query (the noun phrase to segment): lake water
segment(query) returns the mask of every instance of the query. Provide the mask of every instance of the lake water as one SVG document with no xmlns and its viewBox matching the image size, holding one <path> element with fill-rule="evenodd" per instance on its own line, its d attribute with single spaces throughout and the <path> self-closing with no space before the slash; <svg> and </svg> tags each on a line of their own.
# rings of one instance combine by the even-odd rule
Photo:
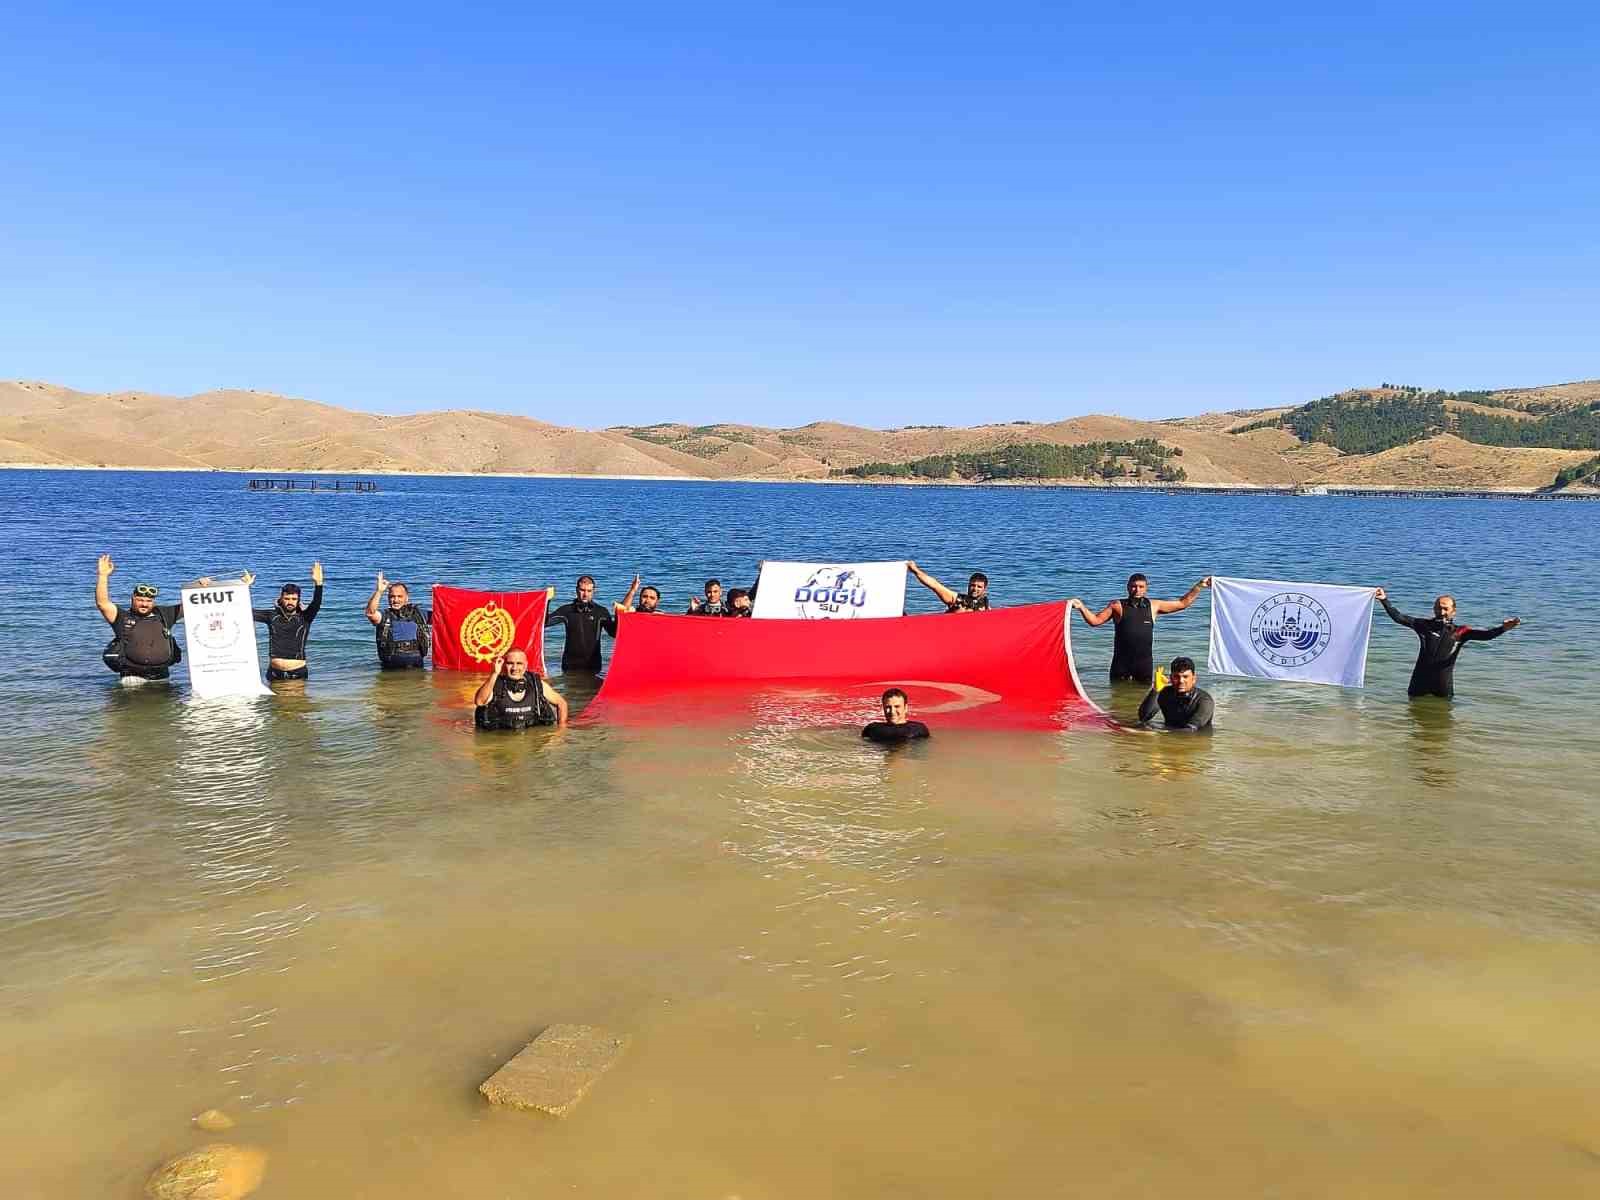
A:
<svg viewBox="0 0 1600 1200">
<path fill-rule="evenodd" d="M 1480 1197 L 1600 1195 L 1600 867 L 1593 543 L 1600 509 L 1581 504 L 1123 495 L 1061 489 L 839 487 L 602 481 L 387 479 L 379 496 L 250 494 L 239 475 L 0 472 L 8 541 L 0 588 L 14 638 L 0 686 L 0 1025 L 0 1196 L 133 1198 L 156 1161 L 206 1140 L 188 1120 L 214 1106 L 239 1119 L 231 1138 L 268 1149 L 264 1198 L 1093 1196 Z M 1099 607 L 1138 569 L 1167 597 L 1207 573 L 1384 585 L 1412 613 L 1450 589 L 1471 625 L 1520 614 L 1524 627 L 1462 656 L 1456 705 L 1405 701 L 1415 636 L 1377 615 L 1365 692 L 1207 679 L 1220 713 L 1213 739 L 947 729 L 910 753 L 884 755 L 847 728 L 590 725 L 518 738 L 474 736 L 463 678 L 378 672 L 363 608 L 379 568 L 414 585 L 559 586 L 589 570 L 609 602 L 639 569 L 678 605 L 706 575 L 744 584 L 761 558 L 910 558 L 952 583 L 982 568 L 1000 604 L 1080 595 Z M 108 631 L 92 607 L 95 555 L 115 554 L 114 599 L 134 584 L 254 569 L 261 603 L 320 557 L 329 587 L 311 642 L 313 679 L 252 706 L 189 704 L 186 687 L 120 689 L 98 659 Z M 524 1041 L 555 1021 L 591 1022 L 631 1035 L 629 1053 L 566 1120 L 488 1110 L 474 1088 Z M 1140 697 L 1104 684 L 1112 631 L 1073 628 L 1081 675 L 1097 701 L 1126 716 Z M 1207 603 L 1157 623 L 1157 656 L 1206 655 Z M 556 680 L 580 709 L 594 684 Z"/>
</svg>

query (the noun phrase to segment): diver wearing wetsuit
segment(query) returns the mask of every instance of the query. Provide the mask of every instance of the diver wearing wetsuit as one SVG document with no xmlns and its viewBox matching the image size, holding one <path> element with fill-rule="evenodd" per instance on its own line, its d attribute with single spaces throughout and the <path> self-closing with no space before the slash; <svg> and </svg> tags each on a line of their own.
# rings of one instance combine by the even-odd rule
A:
<svg viewBox="0 0 1600 1200">
<path fill-rule="evenodd" d="M 1135 573 L 1129 577 L 1126 597 L 1112 601 L 1097 613 L 1093 613 L 1076 597 L 1068 605 L 1079 612 L 1090 627 L 1097 627 L 1109 620 L 1115 621 L 1113 655 L 1109 674 L 1111 682 L 1132 681 L 1148 684 L 1154 679 L 1153 640 L 1153 624 L 1158 616 L 1182 611 L 1191 606 L 1202 590 L 1211 586 L 1211 576 L 1201 579 L 1177 600 L 1151 599 L 1148 595 L 1148 581 L 1146 575 Z"/>
<path fill-rule="evenodd" d="M 930 732 L 923 722 L 908 720 L 908 703 L 906 693 L 898 688 L 892 688 L 883 693 L 881 702 L 885 720 L 868 723 L 861 731 L 862 738 L 881 744 L 896 744 L 930 738 Z"/>
<path fill-rule="evenodd" d="M 292 582 L 283 584 L 277 603 L 271 608 L 252 610 L 254 621 L 267 625 L 269 642 L 267 680 L 272 681 L 308 679 L 308 669 L 306 661 L 308 635 L 312 623 L 320 609 L 323 597 L 323 572 L 319 561 L 310 568 L 315 590 L 310 604 L 302 606 L 300 586 Z M 247 587 L 255 577 L 247 572 L 244 577 Z"/>
<path fill-rule="evenodd" d="M 609 633 L 614 639 L 617 631 L 617 617 L 615 611 L 609 610 L 594 602 L 596 586 L 592 576 L 583 575 L 576 582 L 576 597 L 546 615 L 544 625 L 548 627 L 559 624 L 565 625 L 565 641 L 561 663 L 563 671 L 599 672 L 602 667 L 601 632 Z M 554 596 L 554 588 L 549 588 L 548 594 Z"/>
<path fill-rule="evenodd" d="M 1178 657 L 1171 662 L 1171 682 L 1159 690 L 1153 685 L 1139 707 L 1138 718 L 1140 726 L 1149 727 L 1159 711 L 1167 732 L 1211 733 L 1215 705 L 1210 695 L 1196 686 L 1196 674 L 1194 662 L 1186 657 Z"/>
<path fill-rule="evenodd" d="M 981 572 L 973 572 L 969 578 L 969 586 L 966 592 L 958 593 L 919 567 L 916 562 L 907 560 L 907 569 L 945 605 L 947 613 L 959 613 L 985 611 L 990 608 L 987 575 Z"/>
<path fill-rule="evenodd" d="M 492 673 L 478 688 L 474 697 L 474 721 L 477 728 L 485 730 L 520 730 L 531 727 L 566 724 L 568 711 L 566 701 L 538 674 L 529 671 L 526 651 L 514 649 L 494 662 Z"/>
<path fill-rule="evenodd" d="M 172 632 L 174 625 L 183 619 L 183 604 L 158 605 L 154 602 L 159 590 L 154 585 L 143 583 L 136 584 L 127 608 L 117 606 L 109 598 L 108 581 L 116 566 L 109 554 L 100 554 L 97 564 L 96 607 L 113 630 L 113 636 L 101 655 L 105 665 L 122 678 L 165 681 L 169 676 L 169 668 L 182 660 L 181 649 Z M 196 582 L 209 585 L 209 577 Z"/>
<path fill-rule="evenodd" d="M 723 587 L 718 579 L 709 579 L 704 583 L 703 597 L 691 597 L 685 615 L 722 617 L 729 615 L 728 606 L 723 597 Z"/>
<path fill-rule="evenodd" d="M 430 647 L 430 634 L 432 611 L 411 603 L 406 585 L 399 582 L 389 583 L 380 571 L 374 591 L 366 606 L 365 616 L 375 628 L 377 651 L 382 668 L 386 670 L 420 669 L 425 666 Z M 380 611 L 379 601 L 386 591 L 388 607 Z"/>
<path fill-rule="evenodd" d="M 1518 617 L 1507 618 L 1498 626 L 1486 629 L 1475 629 L 1454 623 L 1455 605 L 1453 597 L 1441 594 L 1434 602 L 1434 618 L 1415 618 L 1400 612 L 1389 602 L 1384 588 L 1376 588 L 1374 595 L 1390 618 L 1395 622 L 1413 630 L 1419 638 L 1419 652 L 1408 686 L 1408 695 L 1412 698 L 1427 696 L 1454 698 L 1453 667 L 1467 642 L 1493 640 L 1521 623 Z"/>
</svg>

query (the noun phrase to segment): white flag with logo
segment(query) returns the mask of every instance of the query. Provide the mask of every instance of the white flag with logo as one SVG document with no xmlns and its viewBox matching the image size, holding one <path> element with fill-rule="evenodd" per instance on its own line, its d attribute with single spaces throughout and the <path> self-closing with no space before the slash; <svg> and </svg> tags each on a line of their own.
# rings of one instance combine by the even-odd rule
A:
<svg viewBox="0 0 1600 1200">
<path fill-rule="evenodd" d="M 833 564 L 765 561 L 761 569 L 752 617 L 775 619 L 841 619 L 903 616 L 905 607 L 906 561 Z"/>
<path fill-rule="evenodd" d="M 1212 588 L 1209 668 L 1213 673 L 1355 687 L 1363 687 L 1375 589 L 1326 584 L 1213 577 Z"/>
<path fill-rule="evenodd" d="M 188 651 L 186 655 L 194 697 L 200 698 L 271 695 L 262 680 L 249 589 L 241 580 L 226 580 L 182 589 L 184 626 Z"/>
</svg>

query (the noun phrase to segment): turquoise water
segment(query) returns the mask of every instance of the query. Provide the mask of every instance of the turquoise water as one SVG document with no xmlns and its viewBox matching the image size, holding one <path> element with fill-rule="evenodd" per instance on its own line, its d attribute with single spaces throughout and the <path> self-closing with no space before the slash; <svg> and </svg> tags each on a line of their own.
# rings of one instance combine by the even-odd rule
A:
<svg viewBox="0 0 1600 1200">
<path fill-rule="evenodd" d="M 272 1156 L 261 1195 L 956 1195 L 1039 1188 L 1125 1196 L 1579 1194 L 1600 1179 L 1591 998 L 1600 979 L 1600 808 L 1593 799 L 1594 509 L 1586 504 L 1175 496 L 1016 488 L 917 488 L 532 480 L 385 479 L 381 495 L 250 494 L 233 474 L 0 472 L 9 543 L 0 589 L 16 638 L 0 687 L 0 1036 L 14 1048 L 0 1194 L 131 1196 L 154 1161 L 197 1142 L 187 1118 L 217 1105 Z M 982 568 L 999 604 L 1080 595 L 1098 608 L 1138 569 L 1167 597 L 1208 573 L 1382 585 L 1412 613 L 1448 589 L 1471 625 L 1520 614 L 1524 627 L 1462 655 L 1455 706 L 1404 700 L 1415 637 L 1377 616 L 1364 692 L 1212 679 L 1220 729 L 1212 740 L 952 730 L 909 755 L 876 754 L 848 728 L 596 726 L 519 739 L 475 739 L 463 680 L 377 673 L 364 607 L 378 569 L 414 585 L 558 586 L 588 571 L 608 602 L 640 571 L 677 607 L 710 574 L 739 585 L 767 558 L 913 558 L 951 584 Z M 323 561 L 328 594 L 311 639 L 312 681 L 244 710 L 186 704 L 186 688 L 119 689 L 97 659 L 108 634 L 92 603 L 96 554 L 117 559 L 112 592 L 251 568 L 270 590 Z M 472 1090 L 510 1051 L 553 1020 L 591 1020 L 632 1034 L 629 1056 L 563 1123 L 485 1112 Z M 1125 716 L 1140 694 L 1105 685 L 1111 630 L 1073 629 L 1080 673 L 1095 699 Z M 1207 600 L 1157 625 L 1157 656 L 1206 656 Z M 556 679 L 580 709 L 594 684 Z"/>
</svg>

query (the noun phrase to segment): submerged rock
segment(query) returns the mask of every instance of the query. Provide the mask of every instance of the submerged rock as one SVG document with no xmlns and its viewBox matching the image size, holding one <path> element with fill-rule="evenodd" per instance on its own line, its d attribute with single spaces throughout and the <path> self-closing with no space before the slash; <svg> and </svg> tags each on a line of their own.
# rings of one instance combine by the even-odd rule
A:
<svg viewBox="0 0 1600 1200">
<path fill-rule="evenodd" d="M 214 1108 L 203 1111 L 193 1118 L 193 1124 L 200 1129 L 209 1132 L 221 1132 L 234 1127 L 235 1121 L 225 1113 L 220 1110 Z"/>
<path fill-rule="evenodd" d="M 478 1089 L 491 1104 L 523 1110 L 536 1110 L 560 1117 L 572 1109 L 601 1075 L 614 1064 L 626 1045 L 627 1038 L 591 1026 L 560 1024 L 551 1026 L 488 1079 Z"/>
<path fill-rule="evenodd" d="M 256 1190 L 262 1182 L 267 1156 L 265 1151 L 255 1147 L 215 1143 L 170 1159 L 153 1172 L 146 1184 L 146 1195 L 152 1200 L 241 1200 Z"/>
</svg>

